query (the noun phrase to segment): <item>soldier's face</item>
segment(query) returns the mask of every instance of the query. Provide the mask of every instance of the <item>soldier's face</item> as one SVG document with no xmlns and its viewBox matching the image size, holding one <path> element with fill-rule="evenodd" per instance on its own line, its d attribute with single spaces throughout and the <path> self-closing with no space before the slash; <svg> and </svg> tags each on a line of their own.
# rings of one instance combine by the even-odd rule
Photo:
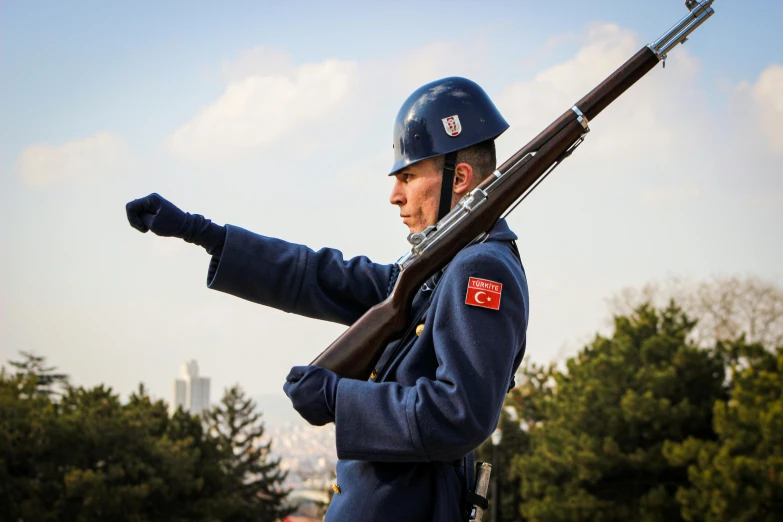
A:
<svg viewBox="0 0 783 522">
<path fill-rule="evenodd" d="M 411 233 L 419 232 L 436 223 L 438 210 L 442 177 L 441 172 L 435 169 L 433 160 L 423 160 L 407 167 L 395 175 L 395 181 L 390 197 L 390 203 L 399 207 L 400 217 Z"/>
</svg>

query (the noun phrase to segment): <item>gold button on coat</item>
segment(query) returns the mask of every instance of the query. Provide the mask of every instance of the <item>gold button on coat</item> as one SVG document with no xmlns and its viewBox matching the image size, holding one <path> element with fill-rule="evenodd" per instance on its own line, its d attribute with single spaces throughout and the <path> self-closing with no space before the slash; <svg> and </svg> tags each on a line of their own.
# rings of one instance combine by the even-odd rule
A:
<svg viewBox="0 0 783 522">
<path fill-rule="evenodd" d="M 378 374 L 377 369 L 375 369 L 371 372 L 370 379 L 375 380 Z"/>
<path fill-rule="evenodd" d="M 423 331 L 425 326 L 424 324 L 421 324 L 417 326 L 415 332 L 417 336 L 420 336 Z"/>
<path fill-rule="evenodd" d="M 335 484 L 332 485 L 332 490 L 333 488 L 334 493 L 339 494 L 341 493 L 341 489 L 339 485 L 335 483 Z"/>
</svg>

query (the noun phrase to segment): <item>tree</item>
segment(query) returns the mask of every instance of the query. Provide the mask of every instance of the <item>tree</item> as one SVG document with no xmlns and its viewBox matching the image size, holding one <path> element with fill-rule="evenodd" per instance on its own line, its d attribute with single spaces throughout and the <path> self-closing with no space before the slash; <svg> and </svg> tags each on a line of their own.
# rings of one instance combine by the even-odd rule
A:
<svg viewBox="0 0 783 522">
<path fill-rule="evenodd" d="M 124 405 L 111 389 L 101 386 L 90 389 L 69 387 L 66 393 L 56 401 L 48 394 L 36 393 L 40 382 L 34 372 L 10 375 L 3 368 L 0 372 L 0 520 L 73 521 L 131 520 L 204 521 L 245 520 L 246 503 L 238 498 L 234 476 L 225 471 L 223 464 L 231 458 L 222 448 L 217 438 L 209 434 L 198 417 L 179 411 L 169 419 L 165 402 L 150 400 L 142 386 Z"/>
<path fill-rule="evenodd" d="M 260 413 L 255 412 L 256 404 L 236 385 L 226 390 L 220 403 L 207 412 L 205 419 L 211 433 L 217 437 L 219 447 L 225 454 L 224 469 L 233 480 L 234 493 L 241 505 L 239 513 L 233 520 L 272 522 L 286 515 L 289 511 L 282 505 L 289 491 L 282 489 L 282 483 L 287 475 L 279 469 L 280 459 L 270 459 L 271 441 L 263 443 L 264 427 Z"/>
<path fill-rule="evenodd" d="M 682 443 L 667 442 L 663 451 L 670 464 L 688 467 L 689 484 L 680 487 L 677 494 L 685 520 L 712 522 L 735 521 L 770 521 L 783 520 L 783 348 L 777 348 L 774 353 L 766 351 L 759 345 L 749 345 L 741 342 L 729 343 L 728 352 L 731 356 L 732 390 L 730 401 L 717 401 L 713 408 L 715 430 L 719 440 L 706 440 L 690 437 Z"/>
<path fill-rule="evenodd" d="M 204 433 L 198 420 L 184 414 L 169 421 L 165 403 L 134 394 L 126 405 L 121 404 L 117 395 L 103 385 L 91 389 L 71 388 L 57 406 L 57 417 L 41 439 L 49 445 L 39 459 L 34 459 L 38 475 L 46 480 L 53 495 L 38 499 L 41 505 L 50 507 L 57 520 L 215 520 L 233 512 L 226 498 L 226 483 L 218 464 L 217 442 Z"/>
<path fill-rule="evenodd" d="M 68 384 L 68 375 L 61 373 L 53 373 L 56 368 L 46 366 L 44 357 L 23 351 L 18 352 L 24 358 L 20 361 L 9 361 L 9 364 L 18 370 L 20 374 L 34 376 L 36 384 L 33 393 L 48 395 L 57 393 L 55 387 L 67 388 Z"/>
<path fill-rule="evenodd" d="M 693 339 L 701 346 L 714 347 L 719 340 L 734 340 L 744 334 L 747 342 L 761 344 L 769 349 L 783 345 L 783 287 L 773 282 L 751 277 L 724 276 L 694 284 L 674 277 L 664 282 L 651 282 L 640 289 L 624 288 L 610 300 L 610 307 L 615 315 L 626 315 L 645 301 L 662 308 L 672 299 L 677 302 L 689 316 L 698 318 L 698 324 L 692 332 Z"/>
<path fill-rule="evenodd" d="M 723 356 L 713 351 L 701 350 L 686 339 L 696 323 L 672 303 L 665 309 L 659 312 L 647 305 L 640 306 L 632 315 L 615 317 L 615 331 L 611 337 L 598 336 L 575 357 L 567 361 L 567 371 L 553 373 L 555 388 L 538 406 L 543 421 L 529 432 L 531 449 L 516 460 L 517 473 L 522 478 L 522 514 L 532 521 L 610 521 L 614 520 L 667 521 L 680 519 L 680 507 L 675 496 L 679 488 L 687 486 L 687 473 L 684 467 L 671 464 L 663 457 L 662 448 L 666 441 L 681 442 L 689 436 L 712 441 L 712 405 L 726 396 Z"/>
<path fill-rule="evenodd" d="M 35 393 L 38 383 L 36 375 L 23 373 L 9 374 L 4 368 L 0 370 L 0 520 L 58 520 L 49 507 L 41 500 L 57 498 L 59 494 L 59 486 L 51 482 L 46 475 L 47 470 L 39 470 L 39 463 L 46 458 L 52 444 L 46 439 L 56 421 L 56 410 L 48 395 Z"/>
</svg>

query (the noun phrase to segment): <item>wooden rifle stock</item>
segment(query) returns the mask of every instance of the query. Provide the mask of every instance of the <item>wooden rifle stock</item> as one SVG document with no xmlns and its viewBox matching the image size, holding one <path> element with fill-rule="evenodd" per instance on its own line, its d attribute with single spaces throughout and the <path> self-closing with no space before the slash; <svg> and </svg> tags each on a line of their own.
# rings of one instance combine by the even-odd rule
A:
<svg viewBox="0 0 783 522">
<path fill-rule="evenodd" d="M 389 297 L 369 310 L 350 327 L 311 363 L 328 369 L 343 377 L 365 380 L 370 376 L 388 343 L 400 336 L 409 322 L 413 297 L 424 282 L 433 274 L 440 270 L 462 249 L 483 233 L 488 231 L 507 209 L 532 187 L 557 163 L 563 160 L 587 131 L 587 121 L 591 120 L 666 56 L 662 51 L 656 52 L 646 45 L 626 62 L 509 159 L 498 169 L 499 177 L 491 176 L 478 186 L 483 190 L 498 180 L 504 180 L 491 194 L 486 202 L 472 211 L 439 240 L 425 250 L 401 271 L 395 286 Z M 666 50 L 681 42 L 705 19 L 712 14 L 709 1 L 703 1 L 686 17 L 653 45 L 659 47 L 668 41 Z"/>
</svg>

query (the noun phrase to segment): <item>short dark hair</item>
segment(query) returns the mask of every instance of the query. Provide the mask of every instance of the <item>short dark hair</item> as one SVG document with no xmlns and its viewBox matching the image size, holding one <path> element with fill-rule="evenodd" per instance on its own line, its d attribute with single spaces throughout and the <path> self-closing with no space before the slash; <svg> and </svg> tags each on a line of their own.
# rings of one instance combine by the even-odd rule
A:
<svg viewBox="0 0 783 522">
<path fill-rule="evenodd" d="M 457 151 L 457 163 L 468 163 L 473 169 L 478 181 L 482 181 L 495 171 L 497 167 L 496 149 L 494 139 L 490 139 Z M 434 158 L 434 165 L 436 169 L 441 172 L 444 166 L 445 155 Z"/>
</svg>

